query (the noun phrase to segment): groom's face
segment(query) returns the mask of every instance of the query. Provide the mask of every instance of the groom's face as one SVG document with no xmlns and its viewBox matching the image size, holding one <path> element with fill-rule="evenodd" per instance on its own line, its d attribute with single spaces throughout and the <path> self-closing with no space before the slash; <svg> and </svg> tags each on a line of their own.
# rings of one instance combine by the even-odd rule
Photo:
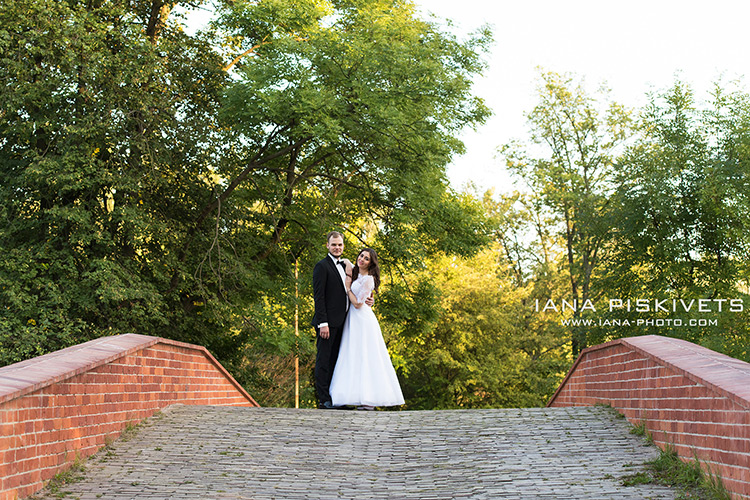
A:
<svg viewBox="0 0 750 500">
<path fill-rule="evenodd" d="M 344 243 L 343 238 L 339 237 L 331 237 L 327 243 L 327 247 L 330 254 L 336 258 L 340 258 L 343 252 L 344 247 Z"/>
</svg>

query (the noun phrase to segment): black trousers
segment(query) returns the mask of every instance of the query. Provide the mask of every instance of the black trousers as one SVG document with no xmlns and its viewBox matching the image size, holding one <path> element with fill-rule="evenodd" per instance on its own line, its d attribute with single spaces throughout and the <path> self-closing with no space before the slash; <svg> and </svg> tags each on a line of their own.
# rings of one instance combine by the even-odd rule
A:
<svg viewBox="0 0 750 500">
<path fill-rule="evenodd" d="M 328 339 L 321 338 L 319 329 L 316 326 L 317 340 L 317 351 L 315 369 L 314 371 L 316 391 L 319 405 L 332 400 L 329 391 L 335 365 L 338 358 L 342 335 L 343 325 L 339 327 L 329 327 L 330 334 Z"/>
</svg>

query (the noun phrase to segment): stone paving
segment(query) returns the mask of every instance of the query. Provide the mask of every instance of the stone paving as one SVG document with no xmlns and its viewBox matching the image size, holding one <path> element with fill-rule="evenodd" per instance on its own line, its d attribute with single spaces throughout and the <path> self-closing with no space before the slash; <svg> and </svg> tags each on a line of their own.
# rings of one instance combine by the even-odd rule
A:
<svg viewBox="0 0 750 500">
<path fill-rule="evenodd" d="M 256 499 L 409 499 L 432 500 L 455 499 L 674 499 L 677 492 L 659 485 L 622 486 L 621 477 L 643 470 L 643 463 L 659 455 L 657 449 L 629 432 L 629 424 L 604 407 L 433 411 L 341 411 L 184 406 L 175 405 L 142 424 L 131 438 L 119 440 L 87 461 L 83 480 L 62 487 L 71 499 Z"/>
</svg>

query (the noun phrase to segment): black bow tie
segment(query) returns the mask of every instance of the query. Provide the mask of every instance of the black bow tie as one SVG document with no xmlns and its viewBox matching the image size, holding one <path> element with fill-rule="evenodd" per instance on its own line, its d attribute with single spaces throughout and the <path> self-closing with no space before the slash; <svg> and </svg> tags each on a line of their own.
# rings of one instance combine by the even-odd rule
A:
<svg viewBox="0 0 750 500">
<path fill-rule="evenodd" d="M 345 267 L 345 263 L 343 261 L 339 260 L 338 262 L 337 260 L 337 264 L 342 266 Z"/>
</svg>

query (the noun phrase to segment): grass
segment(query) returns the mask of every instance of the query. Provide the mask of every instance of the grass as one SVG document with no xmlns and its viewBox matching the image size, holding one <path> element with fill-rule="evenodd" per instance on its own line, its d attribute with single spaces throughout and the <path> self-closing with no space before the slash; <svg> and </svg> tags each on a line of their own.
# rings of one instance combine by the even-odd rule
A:
<svg viewBox="0 0 750 500">
<path fill-rule="evenodd" d="M 654 483 L 653 477 L 647 472 L 640 472 L 635 474 L 623 477 L 622 480 L 622 484 L 625 486 L 633 486 L 643 484 L 649 484 Z"/>
<path fill-rule="evenodd" d="M 653 444 L 653 440 L 651 434 L 648 432 L 646 422 L 645 420 L 641 420 L 638 424 L 633 426 L 630 431 L 630 433 L 639 436 L 644 437 L 649 444 Z"/>
<path fill-rule="evenodd" d="M 692 499 L 711 500 L 731 500 L 730 496 L 719 477 L 703 470 L 697 457 L 689 461 L 684 461 L 679 457 L 673 445 L 667 445 L 654 460 L 647 462 L 645 471 L 623 477 L 621 482 L 625 486 L 632 486 L 642 484 L 660 484 L 675 488 L 679 491 L 677 499 L 684 500 Z M 630 433 L 644 437 L 653 444 L 652 436 L 647 431 L 645 421 L 641 421 L 638 425 L 634 426 Z"/>
<path fill-rule="evenodd" d="M 704 500 L 731 500 L 731 496 L 722 483 L 721 478 L 701 468 L 700 461 L 697 457 L 690 461 L 683 461 L 679 456 L 672 445 L 667 445 L 654 460 L 644 463 L 647 470 L 622 477 L 621 481 L 624 486 L 632 486 L 642 484 L 660 484 L 679 489 L 677 500 L 699 499 Z M 653 436 L 648 432 L 646 420 L 641 420 L 638 424 L 633 426 L 630 431 L 632 434 L 643 437 L 649 445 L 654 445 Z M 595 406 L 604 407 L 612 411 L 617 418 L 626 418 L 609 404 L 599 403 Z"/>
<path fill-rule="evenodd" d="M 139 429 L 145 424 L 145 420 L 139 423 L 129 422 L 121 433 L 119 439 L 122 441 L 128 441 L 134 437 L 137 433 Z"/>
<path fill-rule="evenodd" d="M 50 479 L 46 487 L 46 491 L 55 498 L 64 498 L 70 494 L 70 492 L 64 490 L 67 485 L 72 484 L 83 479 L 85 470 L 84 462 L 76 453 L 76 458 L 69 468 L 56 474 L 52 479 Z"/>
</svg>

